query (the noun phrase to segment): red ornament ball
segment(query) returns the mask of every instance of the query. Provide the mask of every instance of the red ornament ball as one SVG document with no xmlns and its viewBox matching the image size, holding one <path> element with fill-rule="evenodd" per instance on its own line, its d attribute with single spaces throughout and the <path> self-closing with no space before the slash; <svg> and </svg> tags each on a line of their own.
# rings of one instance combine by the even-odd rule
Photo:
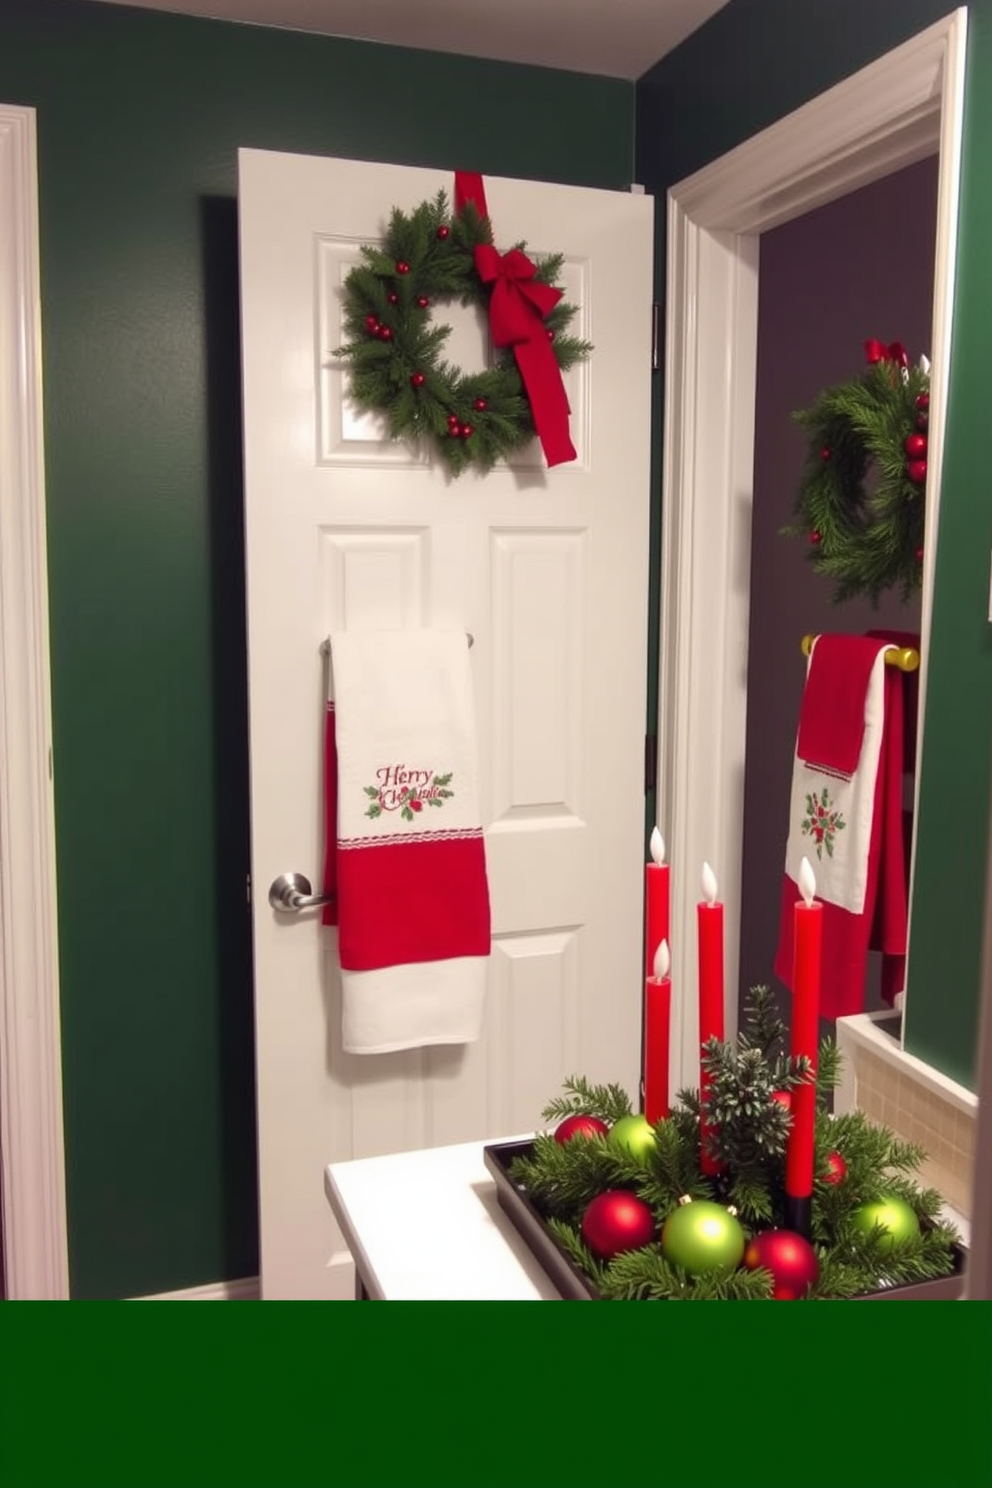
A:
<svg viewBox="0 0 992 1488">
<path fill-rule="evenodd" d="M 921 459 L 925 456 L 927 448 L 927 441 L 924 435 L 917 432 L 908 436 L 905 441 L 904 446 L 907 457 L 911 460 Z"/>
<path fill-rule="evenodd" d="M 918 412 L 915 419 L 915 426 L 918 431 L 926 433 L 928 426 L 928 412 Z"/>
<path fill-rule="evenodd" d="M 770 1230 L 756 1235 L 748 1244 L 744 1252 L 743 1267 L 750 1271 L 766 1269 L 773 1278 L 772 1299 L 777 1300 L 797 1300 L 802 1298 L 811 1284 L 815 1283 L 819 1275 L 819 1262 L 813 1247 L 799 1234 L 786 1230 Z"/>
<path fill-rule="evenodd" d="M 927 461 L 924 459 L 913 459 L 908 462 L 906 467 L 907 475 L 912 483 L 921 485 L 925 483 L 927 472 Z"/>
<path fill-rule="evenodd" d="M 547 338 L 550 342 L 554 341 L 555 337 L 555 331 L 549 327 L 546 332 Z"/>
<path fill-rule="evenodd" d="M 437 228 L 437 238 L 442 241 L 446 241 L 450 235 L 450 227 L 443 224 Z"/>
<path fill-rule="evenodd" d="M 827 446 L 823 446 L 820 451 L 821 459 L 825 462 L 829 461 L 832 457 L 832 450 Z"/>
<path fill-rule="evenodd" d="M 386 341 L 392 340 L 394 334 L 392 328 L 387 325 L 383 325 L 379 329 L 377 334 L 381 340 Z"/>
<path fill-rule="evenodd" d="M 819 545 L 822 540 L 822 535 L 818 530 L 814 530 L 809 535 L 809 542 L 814 545 Z"/>
<path fill-rule="evenodd" d="M 847 1165 L 842 1155 L 836 1151 L 831 1151 L 827 1158 L 827 1170 L 822 1176 L 825 1183 L 836 1185 L 844 1181 L 847 1174 Z"/>
<path fill-rule="evenodd" d="M 416 297 L 416 305 L 421 309 L 426 309 L 429 305 L 429 298 L 423 294 Z"/>
<path fill-rule="evenodd" d="M 915 405 L 918 410 L 928 410 L 930 400 L 929 393 L 925 392 L 921 392 L 915 399 Z"/>
<path fill-rule="evenodd" d="M 916 549 L 915 553 L 916 561 L 922 563 L 924 556 L 924 550 L 922 546 L 921 546 Z"/>
<path fill-rule="evenodd" d="M 421 372 L 415 372 L 410 379 L 411 385 L 415 388 L 419 388 L 423 386 L 425 381 L 425 375 Z"/>
<path fill-rule="evenodd" d="M 588 1139 L 594 1136 L 604 1136 L 608 1134 L 609 1129 L 606 1123 L 591 1115 L 577 1114 L 566 1118 L 555 1128 L 554 1137 L 556 1142 L 563 1144 L 577 1137 L 584 1139 Z"/>
<path fill-rule="evenodd" d="M 466 440 L 470 438 L 474 435 L 474 426 L 468 423 L 465 423 L 461 425 L 459 432 L 461 437 Z"/>
<path fill-rule="evenodd" d="M 487 408 L 487 400 L 483 397 L 479 397 L 474 400 L 474 406 L 475 410 L 482 412 Z"/>
<path fill-rule="evenodd" d="M 365 319 L 365 326 L 368 332 L 373 335 L 378 334 L 379 328 L 379 322 L 377 317 L 373 314 L 368 314 Z"/>
<path fill-rule="evenodd" d="M 399 297 L 398 293 L 394 291 L 390 291 L 387 296 L 388 302 L 392 305 L 397 305 L 399 302 Z"/>
<path fill-rule="evenodd" d="M 410 271 L 410 264 L 407 262 L 402 260 L 395 263 L 395 272 L 400 275 L 407 275 Z"/>
<path fill-rule="evenodd" d="M 791 1113 L 792 1105 L 792 1100 L 791 1091 L 787 1090 L 775 1090 L 771 1096 L 771 1100 L 781 1105 L 786 1111 Z"/>
<path fill-rule="evenodd" d="M 582 1240 L 600 1260 L 607 1260 L 624 1251 L 639 1249 L 651 1243 L 655 1235 L 654 1215 L 648 1205 L 632 1193 L 621 1190 L 607 1190 L 593 1199 L 586 1209 L 581 1224 Z"/>
</svg>

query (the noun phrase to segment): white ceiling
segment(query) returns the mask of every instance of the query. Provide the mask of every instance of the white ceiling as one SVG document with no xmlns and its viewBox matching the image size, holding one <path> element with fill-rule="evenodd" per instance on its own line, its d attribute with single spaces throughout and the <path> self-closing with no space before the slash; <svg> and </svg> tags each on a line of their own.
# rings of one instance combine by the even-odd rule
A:
<svg viewBox="0 0 992 1488">
<path fill-rule="evenodd" d="M 395 44 L 512 62 L 529 63 L 631 80 L 636 79 L 729 1 L 725 0 L 102 0 L 111 3 Z"/>
</svg>

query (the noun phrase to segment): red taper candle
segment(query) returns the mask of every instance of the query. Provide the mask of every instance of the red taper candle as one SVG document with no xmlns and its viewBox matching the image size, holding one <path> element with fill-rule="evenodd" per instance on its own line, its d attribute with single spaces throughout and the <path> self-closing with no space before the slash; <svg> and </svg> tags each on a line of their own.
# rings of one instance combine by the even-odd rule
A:
<svg viewBox="0 0 992 1488">
<path fill-rule="evenodd" d="M 653 974 L 645 979 L 645 1063 L 644 1074 L 645 1096 L 645 1119 L 652 1125 L 670 1115 L 669 1092 L 670 1033 L 671 1007 L 670 955 L 667 940 L 663 939 L 657 948 L 653 964 Z"/>
<path fill-rule="evenodd" d="M 808 859 L 803 857 L 797 882 L 802 896 L 796 903 L 794 913 L 794 944 L 793 1001 L 789 1049 L 793 1057 L 806 1057 L 812 1066 L 809 1079 L 791 1090 L 791 1123 L 786 1152 L 786 1226 L 808 1238 L 811 1226 L 811 1201 L 813 1188 L 816 1102 L 815 1078 L 818 1052 L 822 937 L 823 916 L 821 903 L 815 900 L 815 876 Z"/>
<path fill-rule="evenodd" d="M 666 941 L 670 950 L 670 869 L 665 860 L 665 842 L 660 832 L 656 826 L 652 831 L 650 841 L 650 861 L 646 866 L 645 960 L 644 965 L 645 977 L 652 977 L 655 956 L 662 941 Z"/>
<path fill-rule="evenodd" d="M 697 904 L 699 991 L 699 1033 L 701 1058 L 706 1041 L 712 1038 L 724 1041 L 724 906 L 717 899 L 718 885 L 714 874 L 708 863 L 704 863 L 702 873 L 703 900 Z M 703 1172 L 712 1175 L 719 1171 L 719 1165 L 706 1151 L 706 1124 L 704 1119 L 701 1124 L 701 1163 Z M 708 1094 L 710 1079 L 700 1064 L 700 1094 L 704 1103 Z"/>
</svg>

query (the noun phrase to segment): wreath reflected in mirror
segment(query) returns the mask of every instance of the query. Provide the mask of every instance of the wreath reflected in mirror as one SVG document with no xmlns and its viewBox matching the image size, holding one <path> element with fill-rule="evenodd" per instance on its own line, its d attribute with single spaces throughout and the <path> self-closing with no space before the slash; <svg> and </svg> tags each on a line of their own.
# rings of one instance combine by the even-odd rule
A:
<svg viewBox="0 0 992 1488">
<path fill-rule="evenodd" d="M 809 558 L 815 572 L 833 581 L 835 603 L 866 595 L 875 605 L 883 592 L 897 588 L 906 603 L 922 586 L 930 378 L 930 364 L 924 356 L 912 367 L 902 343 L 864 342 L 868 366 L 858 378 L 823 390 L 811 407 L 793 414 L 795 421 L 809 431 L 809 445 L 796 505 L 797 521 L 783 529 L 783 535 L 804 537 L 810 545 Z"/>
</svg>

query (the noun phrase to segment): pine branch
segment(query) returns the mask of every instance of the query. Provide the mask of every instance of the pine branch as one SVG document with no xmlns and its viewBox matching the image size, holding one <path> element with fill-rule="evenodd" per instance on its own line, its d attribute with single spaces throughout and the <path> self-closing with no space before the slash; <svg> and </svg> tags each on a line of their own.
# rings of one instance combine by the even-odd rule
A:
<svg viewBox="0 0 992 1488">
<path fill-rule="evenodd" d="M 767 1059 L 781 1050 L 786 1030 L 785 1025 L 779 1014 L 772 989 L 769 985 L 761 984 L 751 988 L 745 1001 L 741 1031 L 738 1036 L 738 1047 L 756 1049 Z"/>
<path fill-rule="evenodd" d="M 816 1084 L 817 1096 L 820 1101 L 825 1102 L 827 1097 L 840 1083 L 843 1071 L 844 1056 L 834 1040 L 822 1039 L 819 1046 L 817 1065 Z"/>
<path fill-rule="evenodd" d="M 589 1278 L 598 1291 L 602 1291 L 606 1281 L 606 1269 L 582 1241 L 580 1231 L 574 1226 L 552 1217 L 547 1222 L 547 1227 L 573 1264 Z"/>
<path fill-rule="evenodd" d="M 626 1092 L 617 1084 L 591 1084 L 582 1076 L 569 1076 L 563 1083 L 565 1096 L 553 1098 L 542 1111 L 542 1118 L 547 1121 L 558 1120 L 574 1113 L 595 1116 L 611 1125 L 633 1112 L 631 1101 Z"/>
</svg>

